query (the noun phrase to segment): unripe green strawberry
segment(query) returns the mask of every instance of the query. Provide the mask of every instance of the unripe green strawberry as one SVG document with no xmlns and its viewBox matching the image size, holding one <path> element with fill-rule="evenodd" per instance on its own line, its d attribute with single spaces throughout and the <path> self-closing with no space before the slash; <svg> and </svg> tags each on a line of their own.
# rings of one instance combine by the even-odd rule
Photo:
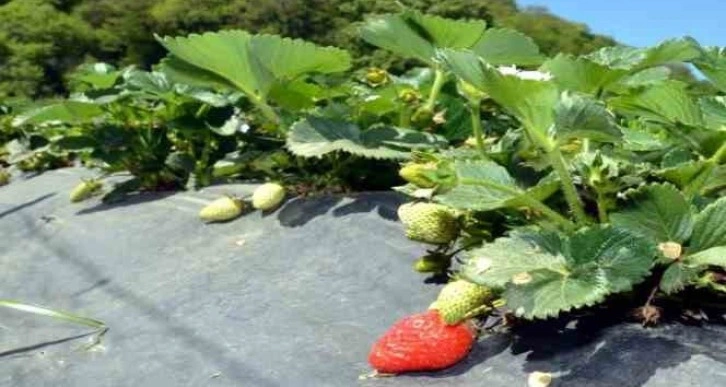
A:
<svg viewBox="0 0 726 387">
<path fill-rule="evenodd" d="M 406 163 L 399 171 L 399 175 L 408 182 L 415 185 L 420 188 L 432 188 L 437 184 L 431 180 L 427 174 L 436 171 L 436 163 L 430 162 L 428 163 Z"/>
<path fill-rule="evenodd" d="M 383 69 L 374 67 L 367 70 L 365 78 L 368 83 L 372 86 L 377 86 L 385 84 L 389 81 L 389 76 L 387 71 Z"/>
<path fill-rule="evenodd" d="M 436 113 L 430 108 L 426 107 L 423 107 L 414 112 L 411 118 L 412 123 L 419 127 L 427 127 L 433 124 L 433 120 Z"/>
<path fill-rule="evenodd" d="M 201 219 L 206 222 L 219 222 L 231 220 L 240 216 L 243 210 L 244 204 L 241 200 L 230 196 L 226 196 L 215 200 L 202 209 L 199 214 Z"/>
<path fill-rule="evenodd" d="M 414 264 L 414 270 L 421 273 L 442 273 L 446 271 L 450 266 L 451 262 L 451 257 L 444 254 L 434 253 L 422 257 L 417 260 Z"/>
<path fill-rule="evenodd" d="M 285 190 L 283 186 L 275 183 L 266 183 L 257 188 L 253 194 L 252 199 L 252 204 L 255 209 L 266 211 L 271 210 L 279 206 L 282 202 L 285 196 Z"/>
<path fill-rule="evenodd" d="M 449 283 L 442 289 L 436 301 L 428 309 L 438 310 L 445 322 L 450 325 L 457 324 L 469 317 L 471 312 L 493 300 L 493 292 L 489 288 L 464 280 L 459 279 Z"/>
<path fill-rule="evenodd" d="M 487 95 L 469 83 L 463 81 L 459 81 L 457 86 L 460 93 L 465 97 L 470 100 L 481 100 Z"/>
<path fill-rule="evenodd" d="M 10 173 L 3 169 L 0 169 L 0 186 L 2 186 L 8 184 L 11 176 Z"/>
<path fill-rule="evenodd" d="M 420 98 L 420 94 L 417 90 L 409 88 L 408 88 L 401 91 L 398 96 L 403 102 L 410 104 L 417 102 Z"/>
<path fill-rule="evenodd" d="M 87 199 L 99 193 L 102 187 L 102 183 L 100 181 L 93 179 L 89 180 L 85 180 L 78 184 L 71 192 L 69 196 L 71 202 L 76 203 Z"/>
<path fill-rule="evenodd" d="M 398 215 L 405 228 L 406 234 L 410 239 L 433 244 L 445 244 L 450 242 L 458 236 L 459 230 L 459 226 L 458 221 L 450 209 L 442 205 L 431 203 L 418 203 L 414 202 L 401 205 L 398 210 Z"/>
</svg>

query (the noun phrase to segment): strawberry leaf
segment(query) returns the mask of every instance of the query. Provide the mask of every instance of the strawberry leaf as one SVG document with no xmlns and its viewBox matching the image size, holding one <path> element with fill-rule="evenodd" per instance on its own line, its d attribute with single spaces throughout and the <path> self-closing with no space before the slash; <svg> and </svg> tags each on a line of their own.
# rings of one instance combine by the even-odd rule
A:
<svg viewBox="0 0 726 387">
<path fill-rule="evenodd" d="M 554 76 L 554 81 L 559 85 L 569 90 L 591 94 L 596 94 L 610 85 L 627 75 L 627 71 L 618 69 L 613 69 L 582 57 L 578 58 L 568 54 L 559 54 L 554 58 L 549 60 L 542 65 L 542 70 L 549 72 Z"/>
<path fill-rule="evenodd" d="M 611 215 L 611 222 L 617 226 L 647 237 L 656 243 L 671 241 L 683 243 L 690 238 L 693 227 L 693 221 L 690 206 L 683 195 L 673 186 L 669 184 L 661 184 L 647 186 L 632 193 L 632 201 L 629 207 Z"/>
<path fill-rule="evenodd" d="M 687 264 L 699 266 L 710 266 L 708 265 L 726 267 L 726 246 L 715 246 L 690 255 L 684 260 Z"/>
<path fill-rule="evenodd" d="M 702 49 L 698 43 L 693 39 L 689 37 L 667 40 L 655 46 L 648 48 L 637 48 L 622 46 L 606 47 L 586 56 L 589 59 L 606 66 L 614 68 L 630 70 L 639 70 L 674 62 L 682 62 L 694 60 L 702 55 Z"/>
<path fill-rule="evenodd" d="M 563 144 L 574 138 L 586 138 L 597 141 L 606 142 L 616 142 L 623 136 L 615 122 L 615 116 L 608 111 L 603 104 L 592 98 L 568 92 L 563 92 L 555 108 L 555 123 L 551 131 L 559 143 Z"/>
<path fill-rule="evenodd" d="M 701 270 L 690 266 L 682 262 L 676 262 L 668 266 L 662 277 L 659 286 L 661 290 L 667 294 L 670 294 L 678 292 L 682 290 L 696 280 L 698 275 Z"/>
<path fill-rule="evenodd" d="M 559 182 L 555 179 L 545 179 L 539 184 L 528 189 L 524 189 L 518 186 L 516 182 L 505 168 L 492 161 L 486 160 L 474 160 L 468 161 L 460 160 L 453 163 L 453 168 L 457 177 L 457 184 L 454 188 L 436 196 L 435 201 L 455 208 L 485 211 L 508 207 L 517 207 L 526 205 L 524 197 L 530 197 L 540 200 L 544 200 L 556 191 L 559 187 Z"/>
<path fill-rule="evenodd" d="M 53 121 L 58 121 L 66 123 L 81 123 L 88 122 L 104 114 L 104 110 L 98 105 L 93 103 L 69 100 L 60 103 L 46 106 L 28 111 L 16 117 L 13 121 L 13 126 L 19 126 L 31 124 L 40 124 Z"/>
<path fill-rule="evenodd" d="M 516 76 L 503 74 L 497 69 L 487 64 L 482 63 L 474 53 L 466 51 L 443 50 L 440 55 L 447 64 L 452 72 L 486 94 L 517 118 L 528 128 L 534 130 L 544 136 L 554 121 L 554 108 L 558 100 L 559 95 L 556 84 L 550 81 L 523 79 Z"/>
<path fill-rule="evenodd" d="M 703 56 L 693 62 L 699 70 L 718 88 L 723 92 L 726 92 L 726 48 L 720 47 L 710 47 L 705 52 Z"/>
<path fill-rule="evenodd" d="M 726 198 L 722 198 L 707 206 L 705 209 L 695 216 L 693 227 L 693 234 L 690 244 L 690 251 L 695 252 L 726 245 Z"/>
<path fill-rule="evenodd" d="M 481 37 L 486 27 L 486 22 L 477 20 L 465 21 L 453 20 L 431 15 L 427 15 L 413 11 L 407 11 L 402 13 L 377 16 L 368 19 L 360 31 L 362 38 L 369 43 L 408 58 L 416 58 L 430 65 L 434 65 L 437 48 L 468 48 L 475 44 Z"/>
<path fill-rule="evenodd" d="M 562 238 L 554 244 L 551 236 L 546 238 L 529 238 L 525 241 L 526 236 L 517 235 L 499 240 L 472 251 L 463 268 L 463 276 L 474 282 L 489 286 L 504 287 L 503 295 L 508 307 L 518 315 L 529 319 L 554 317 L 560 313 L 599 302 L 610 294 L 629 290 L 648 274 L 654 261 L 655 249 L 647 240 L 624 230 L 607 227 L 598 227 L 581 231 L 570 238 Z M 531 243 L 538 240 L 548 242 L 541 246 Z"/>
<path fill-rule="evenodd" d="M 635 90 L 631 94 L 613 98 L 609 101 L 610 105 L 623 113 L 638 116 L 661 123 L 672 125 L 682 124 L 695 127 L 704 126 L 704 117 L 697 102 L 689 95 L 686 84 L 678 81 L 668 81 L 645 88 Z"/>
<path fill-rule="evenodd" d="M 249 96 L 266 96 L 275 83 L 293 80 L 306 73 L 332 73 L 344 71 L 351 66 L 351 58 L 345 50 L 329 47 L 321 47 L 305 41 L 270 35 L 252 35 L 242 30 L 229 30 L 199 35 L 194 34 L 184 37 L 157 37 L 160 43 L 171 53 L 172 57 L 163 63 L 162 70 L 171 76 L 195 85 L 208 85 L 232 87 L 243 92 Z"/>
<path fill-rule="evenodd" d="M 462 268 L 461 274 L 466 278 L 474 282 L 487 286 L 499 288 L 503 287 L 510 282 L 515 275 L 526 272 L 532 272 L 538 270 L 563 271 L 566 267 L 566 259 L 561 255 L 556 255 L 541 249 L 530 240 L 526 240 L 520 235 L 507 238 L 500 238 L 477 249 L 471 250 L 468 254 L 466 263 Z"/>
<path fill-rule="evenodd" d="M 487 63 L 494 65 L 519 65 L 524 66 L 541 64 L 545 57 L 540 53 L 539 48 L 531 38 L 515 30 L 500 28 L 493 28 L 485 31 L 481 38 L 471 49 L 476 54 L 480 57 Z"/>
<path fill-rule="evenodd" d="M 364 131 L 353 123 L 311 116 L 295 123 L 290 130 L 287 141 L 287 147 L 294 154 L 305 157 L 320 157 L 330 152 L 340 151 L 364 157 L 378 159 L 406 159 L 410 157 L 411 150 L 416 149 L 434 148 L 444 143 L 443 139 L 434 135 L 407 129 L 382 126 L 376 126 Z"/>
</svg>

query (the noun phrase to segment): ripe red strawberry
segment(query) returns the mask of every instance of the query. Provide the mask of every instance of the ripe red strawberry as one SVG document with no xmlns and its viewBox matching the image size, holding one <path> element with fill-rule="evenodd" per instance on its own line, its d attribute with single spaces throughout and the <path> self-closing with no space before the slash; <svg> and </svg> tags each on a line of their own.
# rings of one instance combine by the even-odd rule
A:
<svg viewBox="0 0 726 387">
<path fill-rule="evenodd" d="M 369 363 L 378 373 L 395 374 L 409 372 L 440 370 L 454 365 L 466 357 L 476 340 L 475 329 L 466 323 L 454 325 L 447 325 L 436 310 L 430 310 L 426 312 L 408 316 L 396 322 L 373 346 L 369 355 Z"/>
</svg>

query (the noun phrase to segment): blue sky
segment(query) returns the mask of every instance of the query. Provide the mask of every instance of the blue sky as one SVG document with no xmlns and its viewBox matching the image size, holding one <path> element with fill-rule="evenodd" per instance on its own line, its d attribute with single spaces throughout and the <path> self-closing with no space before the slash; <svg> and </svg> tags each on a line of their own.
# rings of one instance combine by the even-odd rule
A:
<svg viewBox="0 0 726 387">
<path fill-rule="evenodd" d="M 517 0 L 520 7 L 538 5 L 547 7 L 552 13 L 570 20 L 587 24 L 593 32 L 608 35 L 625 44 L 641 47 L 653 45 L 668 38 L 690 35 L 704 45 L 726 46 L 726 0 L 522 0 Z"/>
</svg>

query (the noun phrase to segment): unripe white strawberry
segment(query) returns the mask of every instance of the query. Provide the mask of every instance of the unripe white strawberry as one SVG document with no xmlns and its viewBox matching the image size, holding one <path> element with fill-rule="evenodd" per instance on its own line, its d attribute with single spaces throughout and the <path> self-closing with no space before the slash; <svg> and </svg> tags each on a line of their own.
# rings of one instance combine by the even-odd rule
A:
<svg viewBox="0 0 726 387">
<path fill-rule="evenodd" d="M 202 220 L 208 223 L 213 222 L 220 222 L 234 219 L 241 215 L 245 204 L 239 199 L 230 196 L 226 196 L 215 200 L 206 206 L 200 211 L 199 215 Z"/>
<path fill-rule="evenodd" d="M 552 374 L 543 372 L 536 371 L 529 374 L 528 381 L 528 387 L 548 387 L 551 383 L 553 378 Z"/>
<path fill-rule="evenodd" d="M 448 283 L 443 287 L 436 301 L 428 308 L 438 310 L 445 322 L 450 325 L 457 324 L 469 317 L 470 313 L 474 311 L 493 300 L 494 294 L 490 288 L 467 281 L 467 280 L 460 279 Z"/>
<path fill-rule="evenodd" d="M 2 186 L 8 184 L 10 180 L 11 176 L 9 172 L 8 172 L 4 169 L 0 168 L 0 186 Z"/>
<path fill-rule="evenodd" d="M 459 224 L 457 218 L 449 208 L 440 204 L 428 203 L 414 203 L 402 204 L 398 210 L 398 214 L 399 218 L 405 227 L 406 234 L 410 239 L 433 244 L 445 244 L 454 240 L 459 235 Z"/>
<path fill-rule="evenodd" d="M 257 188 L 253 194 L 252 199 L 252 204 L 255 209 L 266 211 L 274 209 L 281 204 L 285 196 L 285 190 L 283 186 L 275 183 L 266 183 Z"/>
<path fill-rule="evenodd" d="M 76 203 L 87 199 L 99 193 L 102 187 L 102 182 L 94 179 L 85 180 L 78 184 L 71 192 L 69 196 L 71 202 Z"/>
<path fill-rule="evenodd" d="M 430 179 L 427 173 L 435 172 L 437 168 L 436 163 L 431 162 L 427 163 L 408 163 L 402 166 L 399 171 L 399 175 L 408 182 L 415 185 L 420 188 L 431 188 L 435 187 L 436 183 Z"/>
</svg>

